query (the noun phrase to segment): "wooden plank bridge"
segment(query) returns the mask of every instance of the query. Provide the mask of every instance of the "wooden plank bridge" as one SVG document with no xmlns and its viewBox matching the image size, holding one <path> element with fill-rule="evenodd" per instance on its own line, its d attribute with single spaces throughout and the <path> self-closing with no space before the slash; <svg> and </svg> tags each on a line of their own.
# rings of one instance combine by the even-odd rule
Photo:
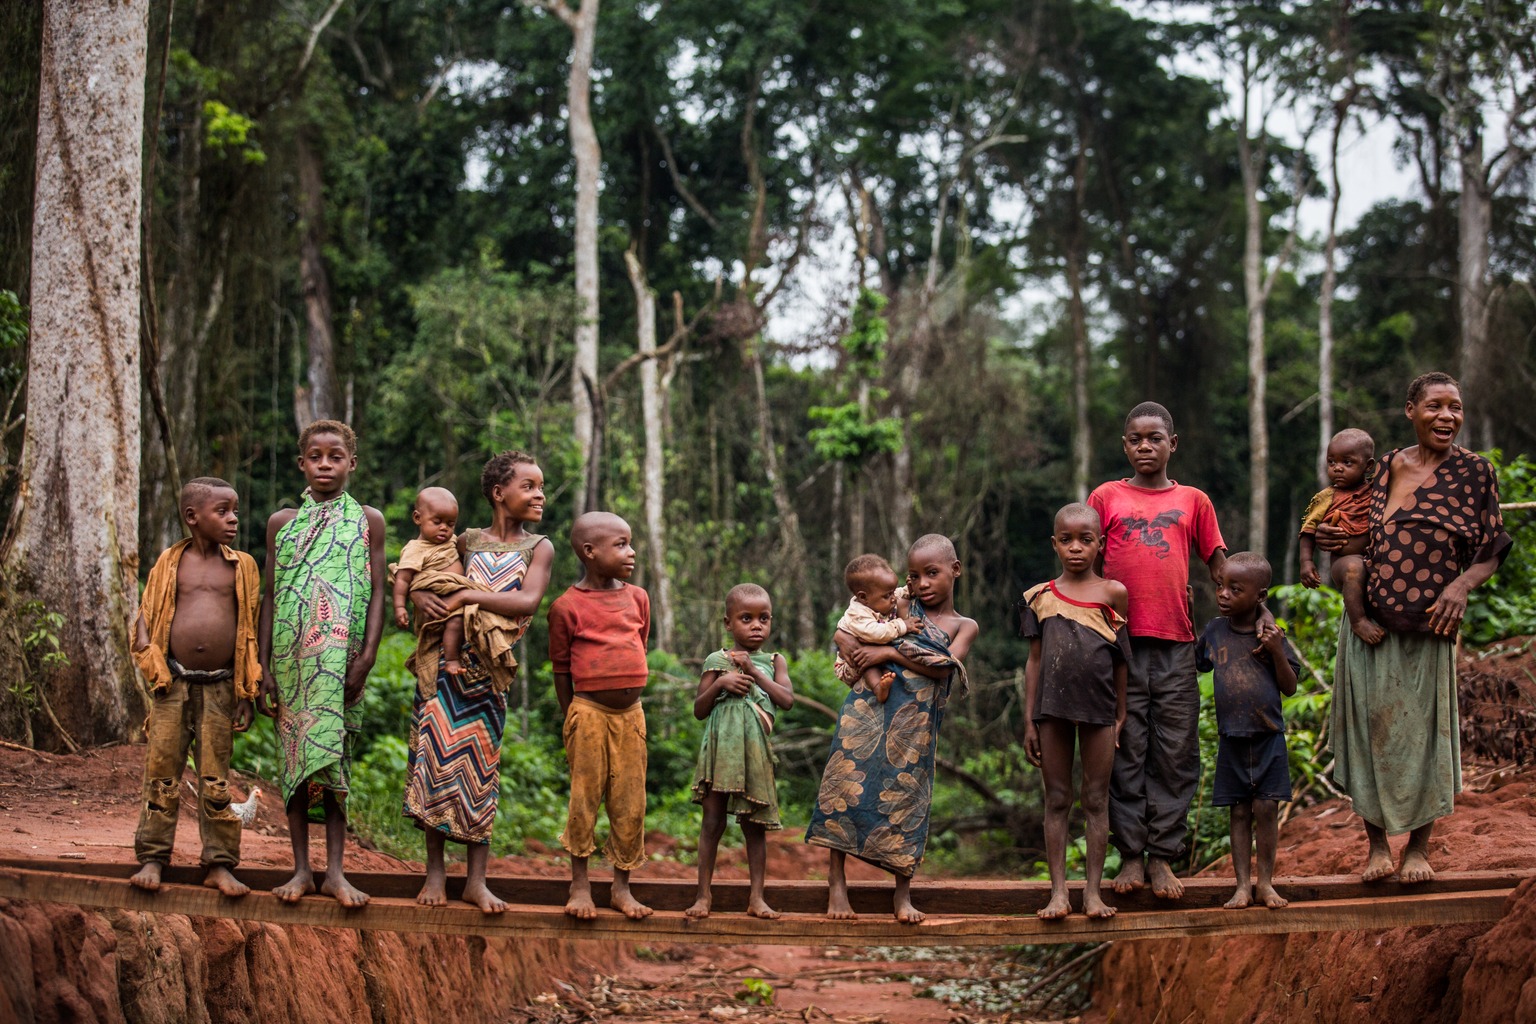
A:
<svg viewBox="0 0 1536 1024">
<path fill-rule="evenodd" d="M 769 881 L 766 899 L 785 915 L 775 922 L 746 916 L 747 882 L 715 881 L 713 915 L 693 920 L 681 913 L 693 901 L 695 884 L 687 880 L 635 880 L 633 893 L 657 911 L 648 919 L 634 922 L 605 907 L 593 921 L 578 921 L 563 914 L 568 882 L 562 878 L 492 875 L 489 886 L 511 905 L 504 915 L 487 915 L 459 901 L 440 908 L 421 907 L 413 899 L 423 880 L 419 874 L 353 872 L 348 879 L 373 898 L 365 908 L 350 910 L 319 894 L 287 905 L 267 891 L 289 878 L 287 870 L 242 866 L 238 875 L 254 889 L 248 896 L 233 900 L 201 885 L 201 868 L 168 866 L 160 893 L 141 892 L 126 881 L 137 865 L 0 860 L 0 898 L 309 926 L 508 938 L 551 938 L 655 944 L 895 945 L 986 946 L 1373 929 L 1492 922 L 1503 916 L 1507 898 L 1525 876 L 1508 872 L 1447 873 L 1428 883 L 1410 886 L 1391 881 L 1364 884 L 1355 876 L 1276 879 L 1277 888 L 1292 901 L 1288 908 L 1229 911 L 1221 907 L 1233 889 L 1231 879 L 1187 878 L 1184 898 L 1176 903 L 1156 899 L 1148 890 L 1112 897 L 1120 912 L 1102 922 L 1076 914 L 1060 922 L 1043 922 L 1034 914 L 1048 899 L 1048 883 L 977 880 L 927 882 L 914 887 L 914 902 L 930 916 L 919 925 L 901 925 L 890 916 L 890 883 L 850 883 L 850 900 L 860 916 L 852 921 L 825 920 L 826 884 L 812 881 Z M 606 905 L 608 882 L 593 879 L 594 898 Z M 463 876 L 449 876 L 449 895 L 456 902 Z M 1073 903 L 1080 906 L 1080 883 L 1074 888 Z"/>
</svg>

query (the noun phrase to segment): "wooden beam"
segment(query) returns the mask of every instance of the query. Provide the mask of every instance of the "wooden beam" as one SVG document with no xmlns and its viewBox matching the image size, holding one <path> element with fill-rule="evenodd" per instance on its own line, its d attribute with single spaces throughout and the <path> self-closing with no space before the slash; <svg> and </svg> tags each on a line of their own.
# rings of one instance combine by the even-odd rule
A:
<svg viewBox="0 0 1536 1024">
<path fill-rule="evenodd" d="M 1275 885 L 1293 902 L 1389 897 L 1515 888 L 1529 873 L 1504 871 L 1442 873 L 1432 882 L 1410 886 L 1390 880 L 1366 884 L 1357 876 L 1279 877 Z M 913 886 L 915 904 L 926 912 L 964 915 L 1035 913 L 1049 902 L 1049 882 L 937 879 L 920 881 Z M 1175 904 L 1155 898 L 1148 888 L 1127 895 L 1106 894 L 1106 899 L 1123 911 L 1218 908 L 1230 897 L 1234 882 L 1229 878 L 1198 877 L 1184 880 L 1186 896 Z M 568 896 L 568 877 L 493 875 L 487 879 L 491 890 L 510 903 L 562 908 Z M 765 889 L 766 900 L 779 911 L 820 915 L 826 907 L 826 885 L 822 881 L 768 880 Z M 693 880 L 645 879 L 642 872 L 631 884 L 636 897 L 658 911 L 680 911 L 693 904 L 697 885 Z M 423 875 L 409 872 L 348 872 L 351 882 L 372 897 L 413 899 L 422 886 Z M 0 866 L 124 879 L 137 870 L 134 864 L 69 862 L 0 859 Z M 891 912 L 891 882 L 852 882 L 849 897 L 856 912 L 878 914 Z M 721 912 L 745 912 L 749 887 L 746 881 L 717 879 L 713 885 L 714 907 Z M 268 890 L 289 880 L 292 870 L 253 866 L 238 868 L 237 875 L 254 889 Z M 170 884 L 200 885 L 205 872 L 201 867 L 169 865 L 162 878 Z M 607 905 L 609 880 L 593 878 L 594 897 L 600 905 Z M 448 876 L 448 897 L 458 899 L 464 883 L 462 875 Z M 1068 883 L 1079 906 L 1082 882 Z"/>
<path fill-rule="evenodd" d="M 291 906 L 262 891 L 234 900 L 203 886 L 168 884 L 157 894 L 144 893 L 119 878 L 0 868 L 0 897 L 87 906 L 295 925 L 523 939 L 534 938 L 616 941 L 640 944 L 913 945 L 984 946 L 1366 929 L 1490 922 L 1502 916 L 1510 889 L 1296 903 L 1277 912 L 1254 907 L 1240 912 L 1209 908 L 1126 912 L 1106 921 L 1091 921 L 1079 915 L 1047 924 L 1031 914 L 1007 916 L 931 916 L 919 926 L 899 925 L 887 914 L 864 915 L 853 921 L 829 921 L 819 915 L 788 914 L 776 922 L 721 912 L 699 921 L 675 911 L 662 911 L 643 921 L 631 921 L 610 910 L 601 910 L 596 921 L 577 921 L 548 905 L 515 905 L 503 915 L 486 915 L 463 903 L 429 910 L 401 897 L 375 898 L 367 907 L 349 911 L 328 897 L 310 896 Z"/>
</svg>

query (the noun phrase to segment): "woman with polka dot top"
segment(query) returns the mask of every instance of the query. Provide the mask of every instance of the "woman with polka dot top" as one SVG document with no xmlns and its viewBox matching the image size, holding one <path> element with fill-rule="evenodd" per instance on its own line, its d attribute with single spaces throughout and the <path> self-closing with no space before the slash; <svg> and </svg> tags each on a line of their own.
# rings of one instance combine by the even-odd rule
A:
<svg viewBox="0 0 1536 1024">
<path fill-rule="evenodd" d="M 1406 415 L 1414 428 L 1418 444 L 1384 455 L 1372 484 L 1366 596 L 1369 615 L 1386 631 L 1378 644 L 1370 645 L 1341 623 L 1331 722 L 1335 780 L 1349 796 L 1363 821 L 1370 847 L 1363 880 L 1372 881 L 1397 873 L 1401 882 L 1424 882 L 1435 875 L 1428 861 L 1428 843 L 1435 820 L 1450 813 L 1461 785 L 1454 645 L 1470 591 L 1493 575 L 1513 544 L 1500 515 L 1496 474 L 1488 460 L 1453 443 L 1464 421 L 1460 385 L 1445 373 L 1427 373 L 1415 379 L 1408 388 Z M 1344 536 L 1337 527 L 1318 527 L 1316 545 L 1329 551 L 1343 544 Z M 1386 837 L 1411 832 L 1396 870 Z"/>
</svg>

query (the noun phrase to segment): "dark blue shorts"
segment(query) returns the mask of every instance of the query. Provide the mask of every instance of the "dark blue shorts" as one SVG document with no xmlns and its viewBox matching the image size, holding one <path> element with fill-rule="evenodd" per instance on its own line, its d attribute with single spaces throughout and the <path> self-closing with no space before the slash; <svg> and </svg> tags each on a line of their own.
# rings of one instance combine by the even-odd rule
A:
<svg viewBox="0 0 1536 1024">
<path fill-rule="evenodd" d="M 1252 736 L 1220 736 L 1214 781 L 1213 806 L 1230 806 L 1260 800 L 1290 801 L 1292 795 L 1289 777 L 1287 748 L 1284 733 L 1268 733 Z"/>
</svg>

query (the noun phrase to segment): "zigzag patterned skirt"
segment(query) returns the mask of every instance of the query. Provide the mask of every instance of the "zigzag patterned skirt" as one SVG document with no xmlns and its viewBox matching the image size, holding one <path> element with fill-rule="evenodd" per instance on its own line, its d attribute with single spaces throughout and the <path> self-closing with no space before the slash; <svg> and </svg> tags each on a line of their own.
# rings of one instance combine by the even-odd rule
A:
<svg viewBox="0 0 1536 1024">
<path fill-rule="evenodd" d="M 419 828 L 435 830 L 462 843 L 489 843 L 495 819 L 499 787 L 499 757 L 506 712 L 506 694 L 495 690 L 489 674 L 479 663 L 467 644 L 461 654 L 466 673 L 458 678 L 448 674 L 440 658 L 436 695 L 425 699 L 417 694 L 412 724 L 404 812 Z"/>
</svg>

